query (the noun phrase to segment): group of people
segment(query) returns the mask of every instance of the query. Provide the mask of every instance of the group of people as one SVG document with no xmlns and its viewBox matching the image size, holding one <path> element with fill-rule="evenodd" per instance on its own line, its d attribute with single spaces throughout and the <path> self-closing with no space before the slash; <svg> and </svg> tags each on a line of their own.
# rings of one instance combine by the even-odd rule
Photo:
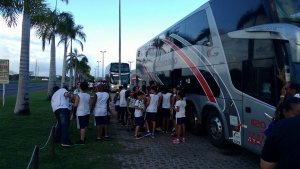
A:
<svg viewBox="0 0 300 169">
<path fill-rule="evenodd" d="M 181 142 L 185 142 L 185 111 L 186 103 L 183 91 L 178 89 L 167 86 L 161 86 L 156 82 L 150 82 L 149 87 L 144 80 L 141 87 L 135 86 L 132 90 L 128 90 L 126 85 L 122 86 L 113 99 L 115 104 L 115 109 L 118 115 L 119 122 L 125 126 L 127 126 L 128 130 L 131 128 L 135 131 L 135 135 L 136 139 L 140 139 L 144 137 L 148 137 L 155 138 L 155 131 L 161 131 L 164 133 L 173 132 L 176 137 L 171 141 L 175 144 L 179 144 Z M 141 131 L 145 131 L 143 135 Z M 170 122 L 173 124 L 170 126 Z"/>
<path fill-rule="evenodd" d="M 105 140 L 109 140 L 108 131 L 107 130 L 111 114 L 111 111 L 109 105 L 110 100 L 110 96 L 107 90 L 105 85 L 100 84 L 95 87 L 95 93 L 91 96 L 89 93 L 89 86 L 87 82 L 77 83 L 77 87 L 74 91 L 74 93 L 70 93 L 66 88 L 60 88 L 56 86 L 53 89 L 53 94 L 51 100 L 51 104 L 52 108 L 57 120 L 56 138 L 56 142 L 61 142 L 62 147 L 70 147 L 74 144 L 70 140 L 69 131 L 71 118 L 76 119 L 77 124 L 77 128 L 80 129 L 80 139 L 75 144 L 86 144 L 86 133 L 89 122 L 91 112 L 93 113 L 96 126 L 97 130 L 96 137 L 96 141 Z"/>
<path fill-rule="evenodd" d="M 300 148 L 299 144 L 300 140 L 300 134 L 299 130 L 300 126 L 300 88 L 297 84 L 291 83 L 285 83 L 282 89 L 280 99 L 276 111 L 275 116 L 273 120 L 265 131 L 265 134 L 267 138 L 264 145 L 261 155 L 261 169 L 274 169 L 276 168 L 281 169 L 300 169 L 300 162 L 298 161 L 300 156 Z"/>
</svg>

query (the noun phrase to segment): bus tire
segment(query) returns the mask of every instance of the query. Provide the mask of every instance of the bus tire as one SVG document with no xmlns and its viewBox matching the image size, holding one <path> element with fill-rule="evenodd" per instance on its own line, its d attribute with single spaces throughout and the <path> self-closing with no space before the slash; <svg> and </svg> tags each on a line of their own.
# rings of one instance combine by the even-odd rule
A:
<svg viewBox="0 0 300 169">
<path fill-rule="evenodd" d="M 210 140 L 212 144 L 216 146 L 217 147 L 221 148 L 225 147 L 226 143 L 226 141 L 224 133 L 224 124 L 222 121 L 220 116 L 218 112 L 214 110 L 210 110 L 210 112 L 208 112 L 207 125 L 207 132 Z"/>
</svg>

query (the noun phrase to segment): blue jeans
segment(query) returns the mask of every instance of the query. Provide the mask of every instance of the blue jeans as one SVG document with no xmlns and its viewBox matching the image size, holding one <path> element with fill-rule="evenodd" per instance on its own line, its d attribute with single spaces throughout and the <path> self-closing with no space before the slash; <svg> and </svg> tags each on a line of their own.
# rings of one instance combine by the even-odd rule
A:
<svg viewBox="0 0 300 169">
<path fill-rule="evenodd" d="M 70 119 L 70 110 L 68 109 L 59 109 L 55 111 L 55 115 L 57 119 L 58 122 L 56 130 L 56 134 L 55 137 L 57 141 L 62 140 L 60 141 L 64 144 L 70 143 L 69 135 Z"/>
</svg>

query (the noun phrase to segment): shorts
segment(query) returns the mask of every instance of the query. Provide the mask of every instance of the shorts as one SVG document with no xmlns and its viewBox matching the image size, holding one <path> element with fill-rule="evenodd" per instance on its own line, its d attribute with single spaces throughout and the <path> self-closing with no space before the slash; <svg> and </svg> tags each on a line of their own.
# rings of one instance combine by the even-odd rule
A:
<svg viewBox="0 0 300 169">
<path fill-rule="evenodd" d="M 141 127 L 145 126 L 144 125 L 144 120 L 143 116 L 139 117 L 135 117 L 135 125 Z"/>
<path fill-rule="evenodd" d="M 118 114 L 120 110 L 119 111 L 120 107 L 117 105 L 115 105 L 115 110 Z"/>
<path fill-rule="evenodd" d="M 86 116 L 78 116 L 79 125 L 80 129 L 83 129 L 87 127 L 89 123 L 89 115 L 84 115 Z"/>
<path fill-rule="evenodd" d="M 170 118 L 170 109 L 168 108 L 163 108 L 162 110 L 163 114 L 163 118 Z"/>
<path fill-rule="evenodd" d="M 157 114 L 158 113 L 150 112 L 152 113 L 148 112 L 146 114 L 146 120 L 149 121 L 156 121 L 157 117 L 156 118 Z"/>
<path fill-rule="evenodd" d="M 180 117 L 182 118 L 176 118 L 176 124 L 179 125 L 185 124 L 185 117 Z"/>
<path fill-rule="evenodd" d="M 131 114 L 130 118 L 128 115 L 128 118 L 134 119 L 135 117 L 134 116 L 135 108 L 128 108 L 130 113 L 131 113 Z"/>
<path fill-rule="evenodd" d="M 108 120 L 107 116 L 95 116 L 96 124 L 97 126 L 102 125 L 107 125 L 108 124 Z"/>
</svg>

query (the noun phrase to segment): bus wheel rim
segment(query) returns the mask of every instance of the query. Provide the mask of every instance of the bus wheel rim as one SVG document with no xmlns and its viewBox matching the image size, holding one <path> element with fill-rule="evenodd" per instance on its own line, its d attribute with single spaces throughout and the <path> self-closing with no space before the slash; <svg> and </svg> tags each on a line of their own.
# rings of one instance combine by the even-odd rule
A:
<svg viewBox="0 0 300 169">
<path fill-rule="evenodd" d="M 221 120 L 217 117 L 213 117 L 210 122 L 210 132 L 212 137 L 216 140 L 220 139 L 223 135 L 223 130 L 221 129 L 223 129 Z"/>
</svg>

